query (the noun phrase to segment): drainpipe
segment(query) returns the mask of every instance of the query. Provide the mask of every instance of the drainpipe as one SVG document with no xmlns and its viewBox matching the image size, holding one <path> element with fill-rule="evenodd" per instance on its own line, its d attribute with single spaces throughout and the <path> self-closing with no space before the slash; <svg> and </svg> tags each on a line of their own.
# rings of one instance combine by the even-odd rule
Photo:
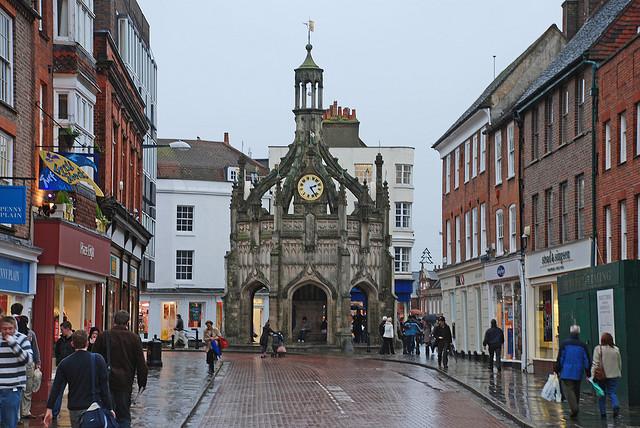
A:
<svg viewBox="0 0 640 428">
<path fill-rule="evenodd" d="M 597 140 L 598 110 L 599 90 L 597 82 L 597 77 L 598 63 L 594 61 L 585 59 L 583 63 L 592 65 L 592 83 L 591 87 L 592 107 L 592 117 L 591 148 L 592 152 L 591 169 L 591 175 L 592 223 L 591 257 L 590 264 L 591 268 L 595 267 L 596 263 L 597 226 L 596 182 L 597 166 L 597 153 L 596 155 Z"/>
</svg>

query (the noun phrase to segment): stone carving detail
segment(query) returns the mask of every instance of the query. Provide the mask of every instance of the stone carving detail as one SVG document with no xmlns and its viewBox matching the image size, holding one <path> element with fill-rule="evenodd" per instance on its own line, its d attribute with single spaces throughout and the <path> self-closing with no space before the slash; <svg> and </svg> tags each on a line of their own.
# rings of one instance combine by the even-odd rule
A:
<svg viewBox="0 0 640 428">
<path fill-rule="evenodd" d="M 338 222 L 335 220 L 317 220 L 317 230 L 320 232 L 333 232 L 338 230 Z"/>
<path fill-rule="evenodd" d="M 264 221 L 260 223 L 262 233 L 263 232 L 273 232 L 274 228 L 274 224 L 273 221 Z"/>
<path fill-rule="evenodd" d="M 304 221 L 302 220 L 294 219 L 296 220 L 290 219 L 286 219 L 284 220 L 283 221 L 283 231 L 288 232 L 300 232 L 304 231 Z"/>
<path fill-rule="evenodd" d="M 348 221 L 347 224 L 347 231 L 350 233 L 359 233 L 359 222 L 355 221 Z"/>
</svg>

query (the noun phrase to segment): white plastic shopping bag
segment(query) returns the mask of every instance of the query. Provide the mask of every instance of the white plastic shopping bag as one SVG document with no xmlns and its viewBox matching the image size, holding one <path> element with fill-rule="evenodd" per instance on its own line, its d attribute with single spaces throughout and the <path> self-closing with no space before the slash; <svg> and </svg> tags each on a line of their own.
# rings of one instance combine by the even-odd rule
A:
<svg viewBox="0 0 640 428">
<path fill-rule="evenodd" d="M 559 382 L 558 378 L 556 374 L 550 374 L 547 381 L 544 386 L 541 393 L 541 397 L 548 401 L 552 401 L 561 402 L 561 395 Z"/>
</svg>

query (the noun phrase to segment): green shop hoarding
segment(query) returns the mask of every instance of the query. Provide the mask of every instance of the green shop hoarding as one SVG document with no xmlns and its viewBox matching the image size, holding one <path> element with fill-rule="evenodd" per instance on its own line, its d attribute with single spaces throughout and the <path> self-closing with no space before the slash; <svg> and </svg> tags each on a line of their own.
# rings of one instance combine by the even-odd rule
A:
<svg viewBox="0 0 640 428">
<path fill-rule="evenodd" d="M 635 362 L 640 360 L 640 342 L 637 337 L 640 330 L 640 311 L 637 304 L 640 300 L 640 260 L 626 260 L 592 268 L 588 268 L 566 274 L 558 278 L 558 292 L 560 340 L 566 339 L 569 335 L 569 329 L 572 324 L 581 326 L 581 339 L 587 343 L 591 355 L 602 333 L 607 332 L 613 334 L 616 345 L 620 348 L 623 366 L 619 394 L 627 399 L 630 405 L 640 404 L 640 366 Z"/>
</svg>

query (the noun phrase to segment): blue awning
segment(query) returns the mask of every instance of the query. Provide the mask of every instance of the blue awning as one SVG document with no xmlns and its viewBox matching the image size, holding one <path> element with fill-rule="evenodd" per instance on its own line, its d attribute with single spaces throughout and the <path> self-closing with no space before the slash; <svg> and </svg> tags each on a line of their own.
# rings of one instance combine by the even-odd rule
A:
<svg viewBox="0 0 640 428">
<path fill-rule="evenodd" d="M 410 302 L 411 299 L 411 295 L 413 291 L 413 280 L 409 279 L 396 279 L 394 286 L 395 293 L 399 302 Z"/>
<path fill-rule="evenodd" d="M 353 287 L 350 292 L 351 296 L 351 301 L 354 301 L 366 303 L 367 299 L 366 294 L 358 287 Z"/>
</svg>

